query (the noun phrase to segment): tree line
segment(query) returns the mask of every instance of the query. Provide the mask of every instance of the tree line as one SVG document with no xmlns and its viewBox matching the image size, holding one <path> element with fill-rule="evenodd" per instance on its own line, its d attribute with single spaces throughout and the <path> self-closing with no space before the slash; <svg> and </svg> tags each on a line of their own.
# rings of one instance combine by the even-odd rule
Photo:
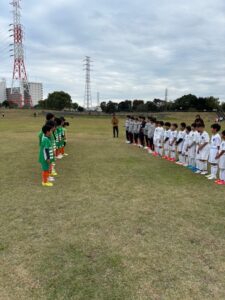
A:
<svg viewBox="0 0 225 300">
<path fill-rule="evenodd" d="M 198 97 L 194 95 L 190 94 L 189 95 L 185 95 L 173 101 L 166 101 L 158 99 L 154 99 L 153 101 L 135 100 L 131 101 L 127 100 L 117 103 L 112 101 L 104 102 L 101 103 L 101 107 L 102 111 L 106 113 L 121 112 L 152 112 L 175 111 L 212 111 L 216 110 L 221 109 L 225 110 L 225 103 L 220 104 L 219 99 L 212 96 L 208 97 Z"/>
<path fill-rule="evenodd" d="M 225 110 L 225 103 L 220 103 L 219 99 L 212 96 L 208 97 L 198 97 L 194 95 L 190 94 L 189 95 L 185 95 L 173 101 L 166 101 L 159 99 L 154 99 L 153 101 L 135 100 L 126 100 L 119 102 L 109 101 L 105 101 L 100 104 L 101 108 L 104 113 L 125 112 L 152 112 L 175 111 L 204 111 Z M 49 94 L 47 99 L 39 101 L 38 105 L 35 106 L 35 108 L 56 110 L 71 109 L 81 112 L 85 111 L 85 109 L 77 103 L 73 103 L 71 96 L 67 93 L 63 91 L 56 91 Z M 11 108 L 16 108 L 16 104 L 4 101 L 0 106 Z"/>
</svg>

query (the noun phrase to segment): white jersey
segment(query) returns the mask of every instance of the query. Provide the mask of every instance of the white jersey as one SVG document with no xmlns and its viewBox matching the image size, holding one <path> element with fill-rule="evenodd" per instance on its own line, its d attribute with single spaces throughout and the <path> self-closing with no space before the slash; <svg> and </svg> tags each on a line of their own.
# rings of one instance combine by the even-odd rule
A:
<svg viewBox="0 0 225 300">
<path fill-rule="evenodd" d="M 188 155 L 189 140 L 189 135 L 191 134 L 186 132 L 184 139 L 182 151 L 183 156 L 184 155 Z"/>
<path fill-rule="evenodd" d="M 219 168 L 224 170 L 225 168 L 225 153 L 220 157 L 219 162 Z M 225 151 L 225 141 L 222 141 L 221 143 L 219 152 L 222 153 L 220 152 Z"/>
<path fill-rule="evenodd" d="M 144 135 L 148 136 L 146 135 L 148 135 L 148 131 L 151 124 L 150 122 L 146 122 L 146 124 L 144 130 Z"/>
<path fill-rule="evenodd" d="M 210 146 L 209 163 L 214 164 L 218 164 L 218 159 L 216 159 L 216 157 L 219 151 L 221 142 L 221 138 L 219 134 L 218 133 L 213 135 L 212 134 Z"/>
<path fill-rule="evenodd" d="M 199 133 L 196 131 L 191 131 L 188 136 L 188 148 L 189 146 L 188 154 L 190 158 L 194 159 L 196 156 L 196 150 L 197 144 Z"/>
<path fill-rule="evenodd" d="M 155 127 L 154 123 L 150 123 L 148 129 L 148 138 L 153 138 L 154 137 Z"/>
<path fill-rule="evenodd" d="M 176 142 L 178 133 L 175 129 L 174 131 L 171 130 L 169 142 L 170 146 L 172 151 L 175 151 L 176 149 Z M 173 142 L 173 146 L 172 144 Z"/>
<path fill-rule="evenodd" d="M 182 152 L 183 148 L 184 141 L 186 133 L 185 129 L 184 131 L 179 131 L 177 136 L 177 140 L 178 142 L 181 138 L 183 140 L 178 144 L 177 149 L 179 152 Z"/>
<path fill-rule="evenodd" d="M 171 130 L 170 129 L 168 130 L 164 130 L 164 148 L 165 150 L 169 150 L 169 146 L 170 140 L 169 142 L 170 138 Z"/>
<path fill-rule="evenodd" d="M 133 133 L 133 131 L 134 121 L 132 120 L 130 120 L 129 125 L 128 131 L 131 133 Z"/>
<path fill-rule="evenodd" d="M 126 119 L 125 124 L 126 131 L 128 131 L 129 127 L 130 120 L 128 119 Z"/>
<path fill-rule="evenodd" d="M 138 133 L 138 125 L 139 125 L 137 121 L 135 121 L 133 127 L 133 133 L 136 134 Z"/>
<path fill-rule="evenodd" d="M 210 144 L 209 146 L 210 139 L 209 134 L 205 131 L 201 133 L 200 132 L 199 139 L 199 146 L 204 145 L 206 143 L 207 143 L 204 147 L 204 148 L 198 151 L 199 153 L 199 159 L 202 160 L 208 160 L 209 156 L 210 148 Z"/>
</svg>

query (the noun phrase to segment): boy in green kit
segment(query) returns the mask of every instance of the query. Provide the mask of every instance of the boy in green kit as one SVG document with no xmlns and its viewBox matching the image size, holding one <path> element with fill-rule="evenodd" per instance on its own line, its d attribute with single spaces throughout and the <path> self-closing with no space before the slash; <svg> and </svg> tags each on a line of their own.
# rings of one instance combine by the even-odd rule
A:
<svg viewBox="0 0 225 300">
<path fill-rule="evenodd" d="M 51 141 L 52 130 L 51 126 L 45 125 L 42 129 L 43 134 L 40 146 L 39 157 L 39 161 L 41 165 L 42 169 L 42 186 L 51 187 L 54 185 L 52 183 L 48 181 L 49 175 L 49 171 L 51 163 L 51 162 L 54 158 L 53 149 Z"/>
</svg>

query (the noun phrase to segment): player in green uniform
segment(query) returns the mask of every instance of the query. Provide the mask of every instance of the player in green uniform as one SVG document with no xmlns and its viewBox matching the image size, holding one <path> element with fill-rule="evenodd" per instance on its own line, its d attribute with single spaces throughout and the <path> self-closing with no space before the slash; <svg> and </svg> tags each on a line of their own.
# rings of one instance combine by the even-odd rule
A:
<svg viewBox="0 0 225 300">
<path fill-rule="evenodd" d="M 49 175 L 49 171 L 51 162 L 54 158 L 53 149 L 52 145 L 51 140 L 52 129 L 51 126 L 45 125 L 42 129 L 43 134 L 40 147 L 39 156 L 39 161 L 41 165 L 42 169 L 42 185 L 48 187 L 54 186 L 53 185 L 52 183 L 48 181 Z"/>
<path fill-rule="evenodd" d="M 61 159 L 63 158 L 62 151 L 62 146 L 63 138 L 62 140 L 63 131 L 62 127 L 63 121 L 59 118 L 55 118 L 56 125 L 56 129 L 55 133 L 56 137 L 56 157 L 57 159 Z"/>
</svg>

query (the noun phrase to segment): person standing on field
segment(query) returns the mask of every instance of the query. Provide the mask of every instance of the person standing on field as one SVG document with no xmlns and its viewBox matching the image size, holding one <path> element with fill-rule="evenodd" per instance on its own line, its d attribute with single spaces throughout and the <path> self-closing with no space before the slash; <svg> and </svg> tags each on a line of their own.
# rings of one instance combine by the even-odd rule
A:
<svg viewBox="0 0 225 300">
<path fill-rule="evenodd" d="M 116 136 L 118 139 L 119 135 L 119 121 L 115 114 L 113 114 L 112 121 L 111 121 L 113 128 L 113 135 L 114 139 Z"/>
</svg>

